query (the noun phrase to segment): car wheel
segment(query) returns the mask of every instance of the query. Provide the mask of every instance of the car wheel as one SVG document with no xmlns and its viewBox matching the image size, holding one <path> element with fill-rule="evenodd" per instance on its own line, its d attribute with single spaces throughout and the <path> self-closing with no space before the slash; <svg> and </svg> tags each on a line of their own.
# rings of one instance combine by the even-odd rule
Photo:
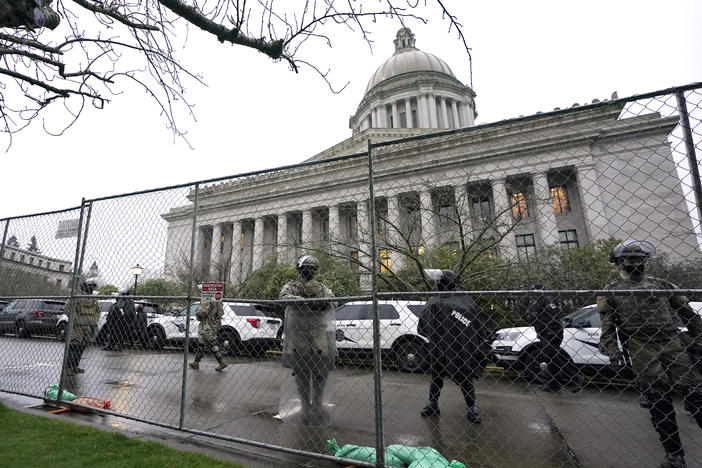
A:
<svg viewBox="0 0 702 468">
<path fill-rule="evenodd" d="M 417 341 L 406 341 L 393 347 L 393 360 L 395 365 L 399 370 L 407 372 L 418 372 L 424 370 L 427 362 L 427 350 L 425 344 Z"/>
<path fill-rule="evenodd" d="M 65 341 L 66 337 L 66 332 L 67 330 L 66 323 L 62 322 L 57 325 L 56 334 L 56 338 L 61 341 Z"/>
<path fill-rule="evenodd" d="M 230 356 L 240 349 L 240 339 L 237 333 L 233 330 L 224 330 L 219 333 L 218 342 L 221 353 L 226 356 Z"/>
<path fill-rule="evenodd" d="M 17 337 L 24 338 L 30 338 L 31 335 L 27 329 L 25 322 L 22 320 L 20 320 L 15 323 L 15 334 Z"/>
<path fill-rule="evenodd" d="M 152 326 L 147 329 L 147 335 L 148 345 L 150 349 L 156 350 L 160 350 L 164 347 L 166 342 L 166 338 L 164 330 L 157 326 Z"/>
</svg>

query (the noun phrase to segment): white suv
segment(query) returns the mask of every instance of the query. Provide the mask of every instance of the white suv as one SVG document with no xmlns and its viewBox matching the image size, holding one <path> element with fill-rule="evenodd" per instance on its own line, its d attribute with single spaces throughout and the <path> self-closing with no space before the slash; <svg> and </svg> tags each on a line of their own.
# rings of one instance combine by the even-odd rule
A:
<svg viewBox="0 0 702 468">
<path fill-rule="evenodd" d="M 224 314 L 222 318 L 218 339 L 220 349 L 224 355 L 230 355 L 238 351 L 245 350 L 254 354 L 263 354 L 267 350 L 273 348 L 278 344 L 277 333 L 283 322 L 280 318 L 274 317 L 261 306 L 254 304 L 227 302 L 223 302 Z M 149 346 L 153 349 L 160 349 L 167 345 L 182 345 L 185 340 L 186 312 L 190 313 L 190 339 L 194 343 L 197 338 L 199 321 L 195 315 L 200 303 L 198 302 L 170 316 L 161 316 L 150 321 L 147 327 L 147 338 Z"/>
<path fill-rule="evenodd" d="M 399 369 L 407 371 L 415 371 L 424 369 L 427 357 L 428 341 L 425 337 L 418 334 L 417 329 L 419 318 L 425 306 L 425 301 L 389 301 L 383 300 L 378 302 L 378 310 L 380 322 L 380 337 L 381 349 L 385 352 L 390 352 L 391 358 Z M 336 309 L 336 342 L 338 351 L 352 351 L 373 352 L 373 335 L 372 302 L 368 301 L 346 303 Z"/>
<path fill-rule="evenodd" d="M 561 351 L 567 354 L 576 366 L 586 368 L 609 375 L 618 374 L 619 370 L 611 368 L 608 357 L 599 352 L 599 344 L 601 336 L 601 321 L 596 305 L 592 304 L 584 307 L 564 317 L 564 337 L 561 346 Z M 524 370 L 527 376 L 531 378 L 537 376 L 540 371 L 537 346 L 538 341 L 534 327 L 515 327 L 498 330 L 495 335 L 495 340 L 492 344 L 492 355 L 497 364 L 508 366 L 516 365 Z M 702 316 L 702 302 L 691 302 L 690 304 L 694 311 Z M 686 330 L 681 328 L 681 332 Z"/>
</svg>

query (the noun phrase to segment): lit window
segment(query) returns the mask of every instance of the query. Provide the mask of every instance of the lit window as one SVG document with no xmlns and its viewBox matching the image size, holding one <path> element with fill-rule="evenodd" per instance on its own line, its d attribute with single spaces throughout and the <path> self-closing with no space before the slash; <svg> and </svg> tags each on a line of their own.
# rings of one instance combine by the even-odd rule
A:
<svg viewBox="0 0 702 468">
<path fill-rule="evenodd" d="M 520 260 L 528 260 L 536 257 L 536 251 L 534 238 L 534 234 L 525 234 L 523 235 L 516 235 L 515 237 L 517 249 L 518 256 Z"/>
<path fill-rule="evenodd" d="M 525 218 L 529 216 L 527 208 L 526 198 L 522 192 L 512 194 L 512 211 L 514 219 L 520 219 Z"/>
<path fill-rule="evenodd" d="M 380 265 L 380 273 L 382 274 L 390 272 L 391 266 L 391 257 L 389 249 L 379 249 Z"/>
<path fill-rule="evenodd" d="M 412 246 L 412 252 L 419 255 L 423 255 L 424 253 L 424 247 L 420 245 L 421 246 Z"/>
<path fill-rule="evenodd" d="M 568 201 L 566 188 L 563 186 L 559 186 L 550 188 L 551 198 L 553 209 L 555 214 L 563 214 L 571 210 Z"/>
<path fill-rule="evenodd" d="M 558 231 L 560 244 L 564 245 L 568 248 L 574 248 L 578 247 L 578 241 L 577 234 L 576 230 L 562 230 Z"/>
<path fill-rule="evenodd" d="M 359 255 L 358 251 L 351 251 L 350 254 L 350 259 L 351 257 L 350 263 L 353 268 L 358 268 L 359 264 Z"/>
</svg>

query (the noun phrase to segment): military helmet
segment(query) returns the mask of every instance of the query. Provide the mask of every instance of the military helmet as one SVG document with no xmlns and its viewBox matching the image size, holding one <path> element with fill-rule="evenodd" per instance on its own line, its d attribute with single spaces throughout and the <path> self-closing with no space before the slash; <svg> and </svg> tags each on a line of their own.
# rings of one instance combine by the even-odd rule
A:
<svg viewBox="0 0 702 468">
<path fill-rule="evenodd" d="M 297 265 L 297 269 L 300 270 L 304 269 L 308 269 L 316 271 L 320 268 L 320 261 L 315 257 L 310 255 L 306 255 L 299 258 Z"/>
<path fill-rule="evenodd" d="M 645 259 L 655 255 L 655 247 L 648 241 L 628 240 L 617 244 L 610 255 L 610 262 L 615 263 L 618 259 L 622 259 L 636 257 Z"/>
<path fill-rule="evenodd" d="M 442 275 L 437 282 L 437 289 L 440 291 L 449 291 L 456 290 L 460 289 L 460 280 L 458 276 L 451 270 L 441 270 Z"/>
</svg>

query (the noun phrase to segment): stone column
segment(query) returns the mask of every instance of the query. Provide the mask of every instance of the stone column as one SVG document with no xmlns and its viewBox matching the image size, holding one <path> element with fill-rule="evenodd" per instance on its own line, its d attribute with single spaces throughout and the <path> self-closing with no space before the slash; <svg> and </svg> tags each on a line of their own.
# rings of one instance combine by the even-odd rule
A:
<svg viewBox="0 0 702 468">
<path fill-rule="evenodd" d="M 428 94 L 429 111 L 430 123 L 430 128 L 438 128 L 438 117 L 436 103 L 436 99 L 433 92 Z"/>
<path fill-rule="evenodd" d="M 252 273 L 262 266 L 264 261 L 264 219 L 258 216 L 255 220 L 254 229 L 252 265 Z"/>
<path fill-rule="evenodd" d="M 440 97 L 440 104 L 442 120 L 443 120 L 441 128 L 450 128 L 449 126 L 448 113 L 446 102 L 446 98 L 444 97 Z"/>
<path fill-rule="evenodd" d="M 396 101 L 391 102 L 392 112 L 393 123 L 392 128 L 400 128 L 400 123 L 399 114 Z"/>
<path fill-rule="evenodd" d="M 339 251 L 339 245 L 343 243 L 340 221 L 339 209 L 339 205 L 329 205 L 329 231 L 330 249 L 332 253 Z"/>
<path fill-rule="evenodd" d="M 359 261 L 362 266 L 359 270 L 360 274 L 360 286 L 362 291 L 366 291 L 370 290 L 371 282 L 371 270 L 372 266 L 371 262 L 377 257 L 377 252 L 371 252 L 370 235 L 371 231 L 370 228 L 368 204 L 366 200 L 357 201 L 357 240 L 359 249 L 358 253 Z"/>
<path fill-rule="evenodd" d="M 459 117 L 457 104 L 455 100 L 451 100 L 451 110 L 453 117 L 454 123 L 454 127 L 452 128 L 459 128 L 461 127 Z"/>
<path fill-rule="evenodd" d="M 302 237 L 301 242 L 303 250 L 307 250 L 313 247 L 312 228 L 312 210 L 304 210 L 302 213 Z"/>
<path fill-rule="evenodd" d="M 232 225 L 232 242 L 231 265 L 230 276 L 232 284 L 237 285 L 241 284 L 242 278 L 241 264 L 242 256 L 242 224 L 241 220 L 235 220 Z"/>
<path fill-rule="evenodd" d="M 212 241 L 210 257 L 210 265 L 209 276 L 211 281 L 220 281 L 224 275 L 224 271 L 221 271 L 223 263 L 221 253 L 222 255 L 222 239 L 221 241 L 222 233 L 222 228 L 221 224 L 214 224 L 213 227 Z"/>
<path fill-rule="evenodd" d="M 417 98 L 418 112 L 419 128 L 430 128 L 429 110 L 427 96 L 425 92 L 420 92 Z"/>
<path fill-rule="evenodd" d="M 377 127 L 380 128 L 387 128 L 387 115 L 384 102 L 383 104 L 382 102 L 378 107 L 378 123 Z"/>
<path fill-rule="evenodd" d="M 289 261 L 289 243 L 287 229 L 288 224 L 287 219 L 287 213 L 278 214 L 277 225 L 277 264 L 287 264 Z"/>
<path fill-rule="evenodd" d="M 437 233 L 436 218 L 432 202 L 431 191 L 422 191 L 420 194 L 420 216 L 421 222 L 422 238 L 425 248 L 435 246 L 437 242 Z"/>
<path fill-rule="evenodd" d="M 551 202 L 551 196 L 546 173 L 535 173 L 531 176 L 534 189 L 536 208 L 537 223 L 539 227 L 541 239 L 544 247 L 550 245 L 559 244 L 557 224 Z"/>
<path fill-rule="evenodd" d="M 412 128 L 414 127 L 414 123 L 411 110 L 411 99 L 409 98 L 405 98 L 404 100 L 406 117 L 407 127 L 408 128 Z"/>
<path fill-rule="evenodd" d="M 401 235 L 401 218 L 398 195 L 387 196 L 388 214 L 388 220 L 387 233 L 389 246 L 398 247 L 406 248 L 405 243 Z M 398 252 L 395 248 L 390 248 L 391 266 L 392 270 L 396 272 L 404 266 L 404 256 Z"/>
<path fill-rule="evenodd" d="M 473 125 L 473 119 L 471 106 L 469 100 L 463 100 L 461 108 L 464 119 L 464 121 L 463 125 L 465 126 L 469 126 Z"/>
<path fill-rule="evenodd" d="M 492 190 L 494 210 L 493 217 L 496 220 L 497 234 L 500 238 L 499 245 L 501 255 L 508 259 L 513 260 L 517 258 L 517 254 L 514 234 L 513 229 L 514 221 L 512 218 L 512 214 L 510 201 L 507 196 L 506 185 L 504 179 L 496 179 L 492 181 Z"/>
<path fill-rule="evenodd" d="M 467 246 L 472 242 L 473 235 L 472 234 L 472 224 L 470 216 L 470 201 L 468 198 L 466 183 L 463 183 L 454 187 L 454 193 L 456 205 L 456 211 L 460 222 L 460 226 L 463 232 L 463 240 Z"/>
<path fill-rule="evenodd" d="M 376 128 L 378 125 L 377 108 L 373 107 L 372 109 L 371 107 L 370 117 L 371 119 L 370 128 Z"/>
<path fill-rule="evenodd" d="M 585 220 L 585 225 L 587 229 L 588 239 L 582 239 L 581 245 L 595 240 L 608 239 L 610 236 L 608 232 L 609 219 L 603 203 L 600 187 L 597 182 L 598 178 L 598 174 L 594 167 L 590 166 L 582 166 L 577 169 L 576 175 L 580 197 L 580 202 Z M 571 197 L 569 197 L 568 203 L 572 203 Z"/>
</svg>

